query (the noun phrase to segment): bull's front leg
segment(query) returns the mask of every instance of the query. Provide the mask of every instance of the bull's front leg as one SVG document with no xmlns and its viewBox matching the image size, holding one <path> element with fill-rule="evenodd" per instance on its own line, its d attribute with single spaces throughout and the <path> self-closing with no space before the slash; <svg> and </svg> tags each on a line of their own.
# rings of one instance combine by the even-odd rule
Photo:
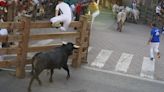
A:
<svg viewBox="0 0 164 92">
<path fill-rule="evenodd" d="M 52 77 L 53 73 L 54 73 L 53 69 L 49 70 L 51 71 L 50 78 L 49 77 L 49 82 L 53 83 L 51 82 L 53 82 Z"/>
<path fill-rule="evenodd" d="M 66 79 L 68 80 L 70 77 L 70 75 L 68 65 L 65 65 L 64 64 L 63 69 L 67 71 L 67 75 Z"/>
</svg>

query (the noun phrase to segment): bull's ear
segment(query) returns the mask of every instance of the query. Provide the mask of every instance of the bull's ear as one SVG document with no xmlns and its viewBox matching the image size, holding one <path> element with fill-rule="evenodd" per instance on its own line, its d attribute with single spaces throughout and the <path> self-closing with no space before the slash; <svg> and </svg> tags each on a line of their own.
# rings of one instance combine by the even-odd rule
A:
<svg viewBox="0 0 164 92">
<path fill-rule="evenodd" d="M 77 45 L 73 45 L 74 48 L 77 49 L 81 47 Z"/>
<path fill-rule="evenodd" d="M 63 45 L 66 45 L 68 43 L 63 41 L 63 43 L 62 41 Z"/>
</svg>

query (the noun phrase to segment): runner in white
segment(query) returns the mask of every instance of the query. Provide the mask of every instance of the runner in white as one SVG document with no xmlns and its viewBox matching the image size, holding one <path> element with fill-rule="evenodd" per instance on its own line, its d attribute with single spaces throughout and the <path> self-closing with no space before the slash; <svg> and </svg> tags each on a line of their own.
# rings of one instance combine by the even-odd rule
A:
<svg viewBox="0 0 164 92">
<path fill-rule="evenodd" d="M 68 4 L 64 3 L 63 0 L 58 0 L 58 3 L 55 10 L 56 10 L 55 13 L 55 17 L 54 17 L 49 20 L 53 23 L 59 22 L 63 22 L 63 27 L 61 27 L 59 28 L 63 31 L 66 31 L 68 29 L 70 22 L 71 24 L 72 17 L 72 13 L 71 9 Z M 57 14 L 61 13 L 60 14 L 60 15 Z"/>
</svg>

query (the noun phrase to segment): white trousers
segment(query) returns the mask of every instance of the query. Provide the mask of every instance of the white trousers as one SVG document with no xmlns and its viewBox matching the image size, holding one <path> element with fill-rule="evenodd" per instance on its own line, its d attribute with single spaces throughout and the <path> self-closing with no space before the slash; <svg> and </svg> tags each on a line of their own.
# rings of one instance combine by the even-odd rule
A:
<svg viewBox="0 0 164 92">
<path fill-rule="evenodd" d="M 100 11 L 98 10 L 96 11 L 92 14 L 92 15 L 91 28 L 92 30 L 92 26 L 95 19 L 100 13 Z"/>
<path fill-rule="evenodd" d="M 63 27 L 60 28 L 64 31 L 66 31 L 67 30 L 71 22 L 71 16 L 64 15 L 61 15 L 53 17 L 49 20 L 53 23 L 58 22 L 63 22 Z"/>
<path fill-rule="evenodd" d="M 154 52 L 157 53 L 159 52 L 159 42 L 151 42 L 150 45 L 150 57 L 153 58 L 154 58 Z"/>
</svg>

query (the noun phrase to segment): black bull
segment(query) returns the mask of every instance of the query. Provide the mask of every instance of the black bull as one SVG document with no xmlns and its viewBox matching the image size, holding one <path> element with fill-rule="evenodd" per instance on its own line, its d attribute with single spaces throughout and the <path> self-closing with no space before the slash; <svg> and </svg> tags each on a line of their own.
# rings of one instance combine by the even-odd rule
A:
<svg viewBox="0 0 164 92">
<path fill-rule="evenodd" d="M 68 65 L 67 64 L 68 58 L 72 53 L 74 48 L 75 49 L 79 48 L 79 47 L 71 43 L 66 43 L 61 46 L 46 52 L 40 52 L 34 55 L 34 57 L 32 59 L 32 73 L 33 75 L 31 79 L 28 87 L 28 91 L 30 92 L 31 90 L 31 86 L 33 82 L 33 81 L 35 78 L 38 82 L 40 86 L 42 83 L 40 79 L 39 78 L 40 73 L 45 69 L 49 69 L 50 71 L 50 76 L 49 81 L 52 82 L 53 82 L 52 77 L 54 71 L 52 70 L 54 69 L 58 69 L 62 68 L 67 71 L 67 75 L 66 79 L 68 79 L 70 77 Z"/>
</svg>

